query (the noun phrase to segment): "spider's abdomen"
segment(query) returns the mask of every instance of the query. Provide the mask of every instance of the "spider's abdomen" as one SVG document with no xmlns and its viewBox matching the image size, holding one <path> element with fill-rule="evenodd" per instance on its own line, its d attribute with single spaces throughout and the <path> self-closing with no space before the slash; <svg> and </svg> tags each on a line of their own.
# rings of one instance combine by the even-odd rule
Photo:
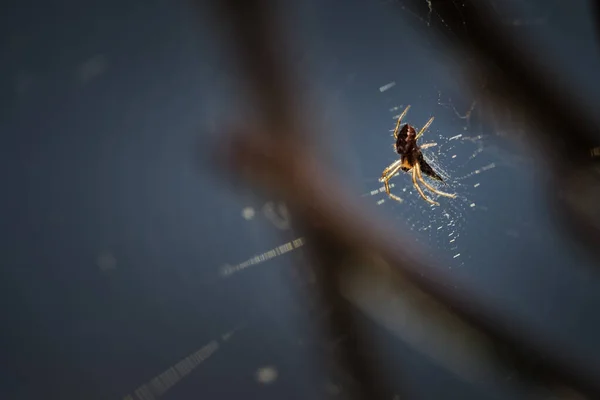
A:
<svg viewBox="0 0 600 400">
<path fill-rule="evenodd" d="M 402 155 L 401 158 L 401 169 L 405 172 L 407 172 L 411 170 L 418 161 L 417 155 L 414 151 Z"/>
</svg>

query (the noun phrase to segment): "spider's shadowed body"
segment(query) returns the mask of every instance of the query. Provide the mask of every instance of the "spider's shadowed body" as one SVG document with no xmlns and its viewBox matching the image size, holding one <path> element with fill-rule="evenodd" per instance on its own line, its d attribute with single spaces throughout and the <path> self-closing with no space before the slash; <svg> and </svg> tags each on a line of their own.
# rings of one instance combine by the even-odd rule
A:
<svg viewBox="0 0 600 400">
<path fill-rule="evenodd" d="M 405 172 L 410 171 L 415 164 L 419 163 L 422 173 L 423 173 L 433 179 L 444 182 L 440 175 L 436 173 L 430 165 L 426 162 L 420 149 L 416 142 L 417 133 L 412 125 L 404 124 L 397 136 L 395 147 L 397 153 L 401 155 L 401 169 Z"/>
<path fill-rule="evenodd" d="M 451 194 L 440 191 L 434 188 L 424 180 L 423 174 L 437 181 L 444 182 L 442 178 L 424 159 L 421 149 L 417 143 L 417 139 L 426 131 L 433 121 L 433 116 L 417 133 L 414 127 L 408 124 L 401 125 L 401 121 L 407 113 L 410 107 L 409 104 L 398 119 L 397 124 L 393 134 L 395 139 L 395 149 L 401 158 L 384 169 L 380 181 L 384 183 L 386 192 L 390 198 L 402 202 L 403 200 L 390 192 L 389 180 L 401 170 L 405 172 L 411 172 L 413 183 L 419 194 L 425 201 L 438 206 L 439 204 L 425 195 L 418 183 L 422 183 L 428 190 L 440 196 L 455 198 L 456 194 Z M 426 148 L 425 145 L 421 148 Z"/>
</svg>

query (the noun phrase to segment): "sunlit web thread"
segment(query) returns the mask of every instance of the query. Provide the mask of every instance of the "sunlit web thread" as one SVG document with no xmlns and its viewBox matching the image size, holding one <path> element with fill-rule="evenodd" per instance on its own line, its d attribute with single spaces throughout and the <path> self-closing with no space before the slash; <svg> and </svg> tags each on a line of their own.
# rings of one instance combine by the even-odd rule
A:
<svg viewBox="0 0 600 400">
<path fill-rule="evenodd" d="M 484 151 L 484 147 L 482 141 L 485 135 L 467 136 L 461 133 L 448 138 L 441 135 L 436 135 L 440 140 L 439 144 L 432 139 L 420 145 L 424 150 L 427 148 L 438 147 L 438 151 L 423 151 L 425 157 L 430 164 L 436 168 L 444 180 L 449 180 L 452 175 L 448 173 L 446 163 L 442 163 L 438 161 L 438 153 L 448 153 L 451 158 L 456 158 L 456 154 L 452 155 L 453 150 L 442 150 L 443 147 L 452 146 L 449 142 L 457 141 L 470 142 L 477 146 L 471 155 L 467 157 L 465 163 L 474 159 Z M 470 118 L 470 116 L 475 107 L 478 102 L 474 101 L 465 115 L 460 115 L 451 103 L 450 104 L 458 117 L 462 119 L 466 119 L 468 125 Z M 405 106 L 397 106 L 390 108 L 390 112 L 395 112 L 398 110 L 403 108 Z M 393 115 L 393 119 L 397 120 L 397 119 L 401 114 Z M 433 132 L 429 132 L 429 136 L 433 136 Z M 393 134 L 394 129 L 388 130 Z M 438 98 L 438 104 L 441 104 Z"/>
<path fill-rule="evenodd" d="M 446 144 L 455 141 L 470 142 L 475 144 L 478 146 L 475 150 L 466 160 L 463 164 L 467 163 L 474 159 L 484 151 L 484 147 L 482 144 L 482 140 L 484 139 L 484 135 L 469 136 L 465 136 L 462 134 L 458 134 L 448 138 Z M 452 177 L 451 180 L 455 182 L 459 182 L 474 176 L 485 172 L 497 167 L 496 162 L 491 162 L 464 175 Z M 444 171 L 444 167 L 439 162 L 436 166 L 440 171 Z M 433 154 L 428 154 L 428 156 L 433 158 L 437 161 L 437 156 L 434 152 Z M 472 187 L 478 187 L 480 183 L 478 183 Z M 457 156 L 452 154 L 451 158 L 455 158 Z"/>
<path fill-rule="evenodd" d="M 494 163 L 482 167 L 472 171 L 465 175 L 461 175 L 457 176 L 449 167 L 449 162 L 441 159 L 440 155 L 444 155 L 445 158 L 455 159 L 457 154 L 452 154 L 455 149 L 452 142 L 464 140 L 471 142 L 476 142 L 481 139 L 481 135 L 473 137 L 465 137 L 461 134 L 448 138 L 440 135 L 431 134 L 438 137 L 438 141 L 433 138 L 428 142 L 421 144 L 426 161 L 444 178 L 445 183 L 457 191 L 457 196 L 470 205 L 473 204 L 467 197 L 464 188 L 461 189 L 463 180 L 479 174 L 495 167 Z M 369 195 L 373 196 L 381 193 L 385 193 L 385 188 L 382 186 L 362 195 L 364 196 Z M 434 187 L 442 189 L 446 184 L 436 181 L 428 182 Z M 461 162 L 462 166 L 482 152 L 482 147 L 475 152 L 465 162 Z M 383 204 L 387 199 L 383 198 L 377 201 L 377 205 Z M 408 191 L 405 185 L 401 190 L 405 193 Z M 394 179 L 401 178 L 402 174 L 401 172 Z M 390 188 L 396 184 L 390 182 Z M 413 189 L 408 189 L 411 194 Z M 441 150 L 449 146 L 451 148 Z"/>
<path fill-rule="evenodd" d="M 455 172 L 449 169 L 451 159 L 456 159 L 456 156 L 452 156 L 452 151 L 461 141 L 462 135 L 456 135 L 452 141 L 440 135 L 432 134 L 433 138 L 420 146 L 431 145 L 422 152 L 428 163 L 434 167 L 458 195 L 457 199 L 441 202 L 440 206 L 433 206 L 423 203 L 406 179 L 405 185 L 398 183 L 390 183 L 391 188 L 404 200 L 404 206 L 390 199 L 389 204 L 397 205 L 396 209 L 402 213 L 401 217 L 412 231 L 424 233 L 425 237 L 415 236 L 415 240 L 427 242 L 428 248 L 435 249 L 444 249 L 443 254 L 455 261 L 449 263 L 446 258 L 446 263 L 449 267 L 464 265 L 465 252 L 461 248 L 460 243 L 467 211 L 478 209 L 486 210 L 469 199 L 468 186 L 462 180 L 489 170 L 495 165 L 487 165 L 457 178 Z M 383 185 L 362 194 L 362 197 L 379 197 L 374 204 L 379 206 L 385 204 L 388 199 Z M 466 141 L 478 141 L 480 137 L 468 137 Z M 444 187 L 442 182 L 429 182 L 433 185 Z M 478 182 L 469 187 L 474 188 L 479 187 L 481 183 Z M 461 156 L 460 166 L 464 167 L 465 161 Z M 400 173 L 395 179 L 401 179 L 405 175 Z"/>
<path fill-rule="evenodd" d="M 457 174 L 459 168 L 464 168 L 466 164 L 483 152 L 484 146 L 480 143 L 484 135 L 466 136 L 462 133 L 451 137 L 440 135 L 434 127 L 426 135 L 420 145 L 426 160 L 442 177 L 446 183 L 429 181 L 432 186 L 441 188 L 447 184 L 457 193 L 458 197 L 453 200 L 444 201 L 438 206 L 433 206 L 423 203 L 407 180 L 404 185 L 390 182 L 390 188 L 403 199 L 404 205 L 392 200 L 390 202 L 398 212 L 402 213 L 401 217 L 412 231 L 422 233 L 426 236 L 416 235 L 415 240 L 428 242 L 429 246 L 445 249 L 444 253 L 449 254 L 452 260 L 459 259 L 460 266 L 464 263 L 460 246 L 461 233 L 464 228 L 463 223 L 468 211 L 478 208 L 474 202 L 469 199 L 469 191 L 462 180 L 486 171 L 495 166 L 485 166 L 472 171 L 465 175 Z M 371 190 L 361 196 L 377 197 L 376 205 L 383 205 L 389 199 L 383 185 Z M 396 122 L 400 115 L 399 111 L 406 107 L 404 105 L 388 108 Z M 476 149 L 468 156 L 460 154 L 470 150 L 468 146 L 463 148 L 462 144 L 477 145 Z M 465 116 L 458 115 L 469 122 L 470 115 L 476 103 L 473 103 Z M 402 179 L 405 174 L 399 173 L 394 179 Z M 470 188 L 475 188 L 479 186 L 478 182 Z M 394 129 L 390 129 L 388 133 L 393 134 Z"/>
<path fill-rule="evenodd" d="M 462 114 L 457 110 L 450 97 L 448 99 L 447 103 L 441 101 L 442 92 L 438 90 L 438 105 L 447 108 L 451 108 L 455 114 L 458 118 L 466 120 L 466 125 L 464 129 L 468 129 L 470 124 L 470 119 L 473 112 L 478 103 L 478 100 L 473 100 L 469 109 L 463 114 Z"/>
<path fill-rule="evenodd" d="M 381 186 L 378 188 L 370 191 L 361 195 L 361 197 L 372 196 L 379 195 L 377 194 L 385 193 L 385 186 Z M 377 205 L 382 205 L 385 201 L 385 199 L 381 199 L 376 202 Z M 395 184 L 394 183 L 390 183 L 390 188 L 394 188 Z"/>
<path fill-rule="evenodd" d="M 502 136 L 501 132 L 496 129 L 495 134 L 493 135 L 482 134 L 471 136 L 465 136 L 464 134 L 460 134 L 450 137 L 449 140 L 458 140 L 472 143 L 477 146 L 473 153 L 468 157 L 467 162 L 472 160 L 485 151 L 493 155 L 499 151 L 496 147 L 485 147 L 485 140 L 491 136 Z M 479 103 L 477 99 L 473 100 L 468 110 L 463 114 L 457 110 L 451 98 L 448 98 L 447 102 L 442 102 L 442 92 L 438 90 L 438 105 L 452 110 L 457 118 L 465 120 L 465 124 L 462 128 L 466 131 L 471 131 L 471 117 L 476 108 Z M 518 162 L 526 161 L 519 157 L 511 154 L 510 156 L 513 161 L 499 161 L 500 165 L 514 166 Z M 507 158 L 507 154 L 502 154 L 503 159 Z M 495 166 L 499 166 L 497 159 Z"/>
<path fill-rule="evenodd" d="M 438 91 L 438 105 L 447 108 L 452 109 L 456 117 L 466 121 L 462 129 L 466 131 L 471 129 L 471 116 L 478 104 L 478 100 L 473 100 L 468 110 L 463 114 L 460 113 L 455 106 L 450 97 L 447 101 L 443 103 L 441 99 L 442 95 L 441 91 Z M 483 152 L 484 148 L 482 141 L 485 135 L 469 136 L 464 136 L 462 133 L 449 138 L 448 141 L 454 140 L 469 141 L 477 145 L 478 147 L 468 159 L 468 161 L 472 160 L 478 155 Z"/>
<path fill-rule="evenodd" d="M 124 396 L 122 400 L 155 400 L 161 398 L 171 390 L 175 385 L 179 383 L 193 371 L 220 349 L 222 345 L 229 341 L 236 332 L 243 328 L 243 325 L 225 332 L 218 338 L 211 341 L 199 349 L 196 350 L 165 370 L 159 373 L 147 382 L 142 384 L 130 394 Z"/>
<path fill-rule="evenodd" d="M 473 159 L 478 155 L 483 152 L 484 148 L 481 142 L 485 135 L 469 136 L 464 136 L 463 134 L 459 134 L 448 138 L 448 142 L 456 140 L 471 142 L 478 146 L 476 150 L 472 154 L 472 155 L 467 158 L 467 162 Z"/>
<path fill-rule="evenodd" d="M 494 168 L 496 168 L 496 163 L 492 162 L 465 175 L 460 177 L 455 178 L 455 180 L 459 181 L 460 180 L 464 180 L 476 175 L 478 175 Z M 473 186 L 478 188 L 479 184 L 480 183 L 478 183 Z"/>
<path fill-rule="evenodd" d="M 300 237 L 258 254 L 246 260 L 236 264 L 226 264 L 221 266 L 219 270 L 221 277 L 226 278 L 243 271 L 250 267 L 256 266 L 288 253 L 301 247 L 304 245 L 304 238 Z"/>
<path fill-rule="evenodd" d="M 418 208 L 410 207 L 414 212 L 404 214 L 403 217 L 406 223 L 412 231 L 428 234 L 429 240 L 429 244 L 433 245 L 437 248 L 444 248 L 453 260 L 459 259 L 461 256 L 459 245 L 460 232 L 462 228 L 460 224 L 464 219 L 464 211 L 459 207 L 448 204 L 443 204 L 439 207 L 434 207 L 435 211 L 425 203 L 407 186 L 402 189 L 403 196 L 407 196 L 410 192 L 411 197 L 406 197 L 406 201 L 410 203 L 420 205 Z M 378 206 L 385 204 L 387 197 L 384 186 L 382 186 L 365 193 L 360 197 L 369 197 L 382 196 L 374 203 Z M 464 260 L 460 259 L 458 266 L 464 265 Z M 391 189 L 395 186 L 399 188 L 399 185 L 390 184 Z M 419 238 L 415 237 L 416 242 L 422 242 Z M 390 204 L 400 204 L 394 201 L 390 201 Z"/>
<path fill-rule="evenodd" d="M 420 144 L 423 150 L 423 154 L 428 163 L 440 174 L 446 183 L 456 191 L 458 196 L 457 200 L 463 201 L 471 209 L 476 208 L 482 210 L 486 208 L 478 206 L 469 198 L 469 189 L 480 187 L 480 183 L 476 182 L 471 185 L 467 185 L 464 181 L 474 176 L 479 175 L 497 167 L 497 163 L 492 162 L 473 170 L 466 174 L 460 175 L 456 173 L 458 168 L 463 168 L 470 162 L 483 152 L 484 148 L 481 142 L 485 135 L 465 136 L 463 133 L 448 137 L 430 132 L 430 138 L 427 142 Z M 477 145 L 477 149 L 468 157 L 460 157 L 459 164 L 452 168 L 449 166 L 456 163 L 449 161 L 457 159 L 461 143 L 472 143 Z M 442 182 L 430 181 L 431 186 L 442 189 L 445 185 Z M 385 192 L 384 188 L 380 188 L 373 191 L 372 195 Z M 385 199 L 377 200 L 377 205 L 383 204 Z M 403 187 L 402 192 L 407 193 L 407 187 Z"/>
<path fill-rule="evenodd" d="M 380 3 L 385 5 L 394 4 L 395 7 L 399 7 L 402 11 L 408 13 L 412 17 L 424 23 L 427 27 L 431 26 L 432 17 L 434 13 L 439 19 L 442 24 L 447 28 L 449 32 L 453 34 L 450 29 L 450 28 L 443 18 L 436 12 L 434 8 L 431 0 L 424 0 L 426 3 L 428 8 L 427 19 L 422 18 L 419 14 L 409 9 L 401 2 L 397 0 L 391 0 Z M 454 3 L 457 8 L 459 7 Z"/>
</svg>

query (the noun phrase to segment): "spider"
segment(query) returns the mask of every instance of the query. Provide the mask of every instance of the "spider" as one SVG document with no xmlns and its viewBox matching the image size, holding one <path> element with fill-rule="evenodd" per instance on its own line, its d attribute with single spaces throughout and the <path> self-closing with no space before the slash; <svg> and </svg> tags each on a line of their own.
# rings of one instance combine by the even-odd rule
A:
<svg viewBox="0 0 600 400">
<path fill-rule="evenodd" d="M 455 198 L 457 194 L 451 194 L 440 191 L 433 187 L 424 180 L 423 173 L 432 179 L 445 183 L 441 176 L 425 161 L 421 150 L 435 145 L 435 143 L 425 144 L 420 147 L 416 142 L 420 137 L 429 127 L 435 118 L 432 116 L 417 134 L 415 128 L 407 123 L 400 128 L 402 120 L 406 115 L 411 105 L 408 105 L 399 117 L 393 135 L 396 141 L 394 146 L 396 151 L 400 156 L 400 159 L 394 162 L 385 168 L 379 181 L 384 183 L 386 192 L 389 197 L 397 201 L 402 202 L 403 200 L 390 192 L 389 180 L 401 170 L 405 172 L 411 172 L 413 184 L 421 197 L 430 204 L 439 205 L 439 203 L 426 196 L 419 185 L 420 181 L 428 190 L 440 196 Z"/>
</svg>

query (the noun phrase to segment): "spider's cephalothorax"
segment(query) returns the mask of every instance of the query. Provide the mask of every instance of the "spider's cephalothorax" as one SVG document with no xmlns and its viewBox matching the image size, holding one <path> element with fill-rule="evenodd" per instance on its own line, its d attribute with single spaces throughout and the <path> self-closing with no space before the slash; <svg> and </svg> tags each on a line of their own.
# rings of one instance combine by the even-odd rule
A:
<svg viewBox="0 0 600 400">
<path fill-rule="evenodd" d="M 398 133 L 396 139 L 396 145 L 395 143 L 396 152 L 402 156 L 410 154 L 414 149 L 418 147 L 416 143 L 416 134 L 415 128 L 408 124 L 404 124 Z"/>
<path fill-rule="evenodd" d="M 437 190 L 427 183 L 423 178 L 423 174 L 433 179 L 444 182 L 441 176 L 427 163 L 422 154 L 421 149 L 417 143 L 417 139 L 426 131 L 433 121 L 433 116 L 425 125 L 421 130 L 417 133 L 414 127 L 408 124 L 401 125 L 401 121 L 410 108 L 410 104 L 399 117 L 394 131 L 395 145 L 396 152 L 400 155 L 400 159 L 393 163 L 384 170 L 380 181 L 384 183 L 386 192 L 390 198 L 402 202 L 402 199 L 390 192 L 389 180 L 401 170 L 405 172 L 411 172 L 412 176 L 413 184 L 422 198 L 431 204 L 440 205 L 425 195 L 418 182 L 422 183 L 431 192 L 441 196 L 455 198 L 456 194 L 450 194 Z M 423 145 L 422 148 L 430 147 L 431 145 Z"/>
</svg>

